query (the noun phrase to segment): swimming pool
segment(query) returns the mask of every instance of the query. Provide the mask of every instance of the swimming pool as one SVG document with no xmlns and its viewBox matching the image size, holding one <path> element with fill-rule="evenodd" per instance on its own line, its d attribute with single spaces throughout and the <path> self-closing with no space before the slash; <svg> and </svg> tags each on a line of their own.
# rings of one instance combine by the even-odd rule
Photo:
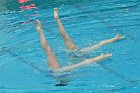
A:
<svg viewBox="0 0 140 93">
<path fill-rule="evenodd" d="M 139 31 L 140 27 L 140 4 L 139 0 L 124 0 L 126 1 L 118 0 L 53 0 L 45 0 L 40 2 L 39 0 L 33 1 L 31 2 L 37 4 L 38 8 L 22 12 L 18 12 L 18 8 L 19 4 L 15 1 L 15 3 L 10 0 L 7 2 L 0 2 L 2 9 L 0 17 L 1 22 L 0 27 L 0 92 L 3 93 L 41 93 L 80 93 L 78 92 L 87 93 L 140 93 L 140 65 L 139 61 L 140 59 L 139 55 L 140 51 L 139 49 L 140 45 L 140 35 Z M 107 39 L 113 37 L 118 33 L 125 36 L 127 39 L 111 44 L 107 45 L 95 51 L 90 52 L 87 57 L 94 57 L 102 53 L 113 53 L 113 57 L 109 59 L 103 61 L 98 64 L 94 64 L 74 70 L 74 74 L 68 85 L 63 87 L 55 87 L 56 82 L 50 77 L 48 77 L 47 70 L 47 64 L 45 54 L 41 47 L 39 40 L 39 36 L 36 30 L 35 25 L 32 20 L 36 19 L 40 20 L 43 26 L 47 40 L 55 52 L 62 66 L 79 62 L 77 61 L 70 61 L 72 60 L 67 54 L 62 38 L 59 33 L 57 28 L 57 24 L 53 18 L 53 7 L 59 7 L 59 14 L 63 24 L 67 30 L 68 33 L 80 49 L 81 48 L 94 44 L 102 40 Z"/>
</svg>

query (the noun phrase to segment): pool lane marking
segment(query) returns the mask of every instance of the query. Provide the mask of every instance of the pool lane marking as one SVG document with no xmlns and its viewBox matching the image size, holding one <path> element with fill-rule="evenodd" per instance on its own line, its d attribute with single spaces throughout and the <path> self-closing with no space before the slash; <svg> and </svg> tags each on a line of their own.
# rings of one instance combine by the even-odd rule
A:
<svg viewBox="0 0 140 93">
<path fill-rule="evenodd" d="M 135 82 L 131 80 L 127 77 L 121 73 L 118 72 L 110 68 L 103 64 L 99 64 L 101 67 L 113 74 L 117 77 L 118 77 L 123 80 L 124 80 L 128 83 L 134 86 L 136 86 L 136 83 Z M 109 29 L 112 30 L 113 28 L 113 26 L 109 23 L 94 15 L 94 13 L 89 14 L 95 17 L 95 18 L 101 21 L 101 23 L 102 23 L 106 24 Z M 77 8 L 77 9 L 81 10 L 80 11 L 85 13 L 87 10 L 85 11 L 83 11 L 82 7 L 78 5 L 79 6 L 75 5 Z M 132 35 L 128 34 L 126 35 L 131 36 L 131 40 L 132 39 L 134 39 L 134 37 L 132 37 Z M 122 30 L 117 29 L 117 31 L 123 32 L 122 31 Z M 139 3 L 135 5 L 132 6 L 137 6 Z M 96 12 L 95 10 L 94 12 Z M 79 8 L 80 8 L 81 9 L 79 9 Z M 123 9 L 124 9 L 124 8 L 123 7 Z"/>
<path fill-rule="evenodd" d="M 48 71 L 45 71 L 39 68 L 33 64 L 25 60 L 24 58 L 20 57 L 16 54 L 5 48 L 3 48 L 3 51 L 6 52 L 15 58 L 19 60 L 28 65 L 35 70 L 36 70 L 41 73 L 45 73 Z M 131 85 L 127 87 L 113 88 L 109 90 L 103 90 L 106 91 L 119 91 L 128 89 L 128 88 L 136 86 L 136 83 L 135 82 L 140 81 L 140 80 L 131 81 L 128 79 L 127 78 L 127 82 L 131 83 Z M 126 79 L 126 77 L 125 77 L 121 74 L 104 65 L 105 64 L 99 64 L 100 66 L 107 70 L 111 73 L 114 74 L 114 73 L 118 76 L 124 79 Z M 134 82 L 135 84 L 134 86 Z M 132 83 L 133 83 L 133 84 L 132 84 Z"/>
<path fill-rule="evenodd" d="M 42 69 L 41 69 L 32 63 L 19 56 L 15 53 L 11 51 L 11 50 L 6 48 L 5 46 L 3 49 L 3 51 L 9 54 L 13 57 L 17 59 L 18 60 L 19 60 L 24 63 L 28 65 L 35 70 L 36 70 L 41 73 L 46 73 L 48 71 L 46 71 Z"/>
<path fill-rule="evenodd" d="M 111 31 L 115 31 L 112 29 L 116 29 L 116 31 L 120 32 L 122 34 L 126 34 L 126 36 L 130 37 L 131 40 L 134 40 L 135 36 L 133 36 L 130 34 L 123 32 L 123 30 L 122 30 L 117 27 L 113 26 L 109 23 L 103 20 L 99 17 L 96 16 L 96 15 L 93 15 L 97 12 L 93 10 L 94 13 L 90 13 L 91 16 L 92 14 L 92 18 L 94 16 L 95 18 L 96 19 L 97 19 L 102 23 L 106 25 Z M 139 1 L 137 4 L 132 5 L 125 7 L 118 7 L 120 10 L 123 9 L 130 7 L 129 8 L 137 7 L 140 3 Z M 88 9 L 87 8 L 85 12 L 83 8 L 82 10 L 82 8 L 79 4 L 77 7 L 76 5 L 77 9 L 81 10 L 79 11 L 86 13 Z M 91 2 L 90 4 L 92 4 Z M 81 3 L 81 5 L 82 5 L 82 4 Z M 79 9 L 79 8 L 80 8 L 81 9 Z"/>
<path fill-rule="evenodd" d="M 135 81 L 131 80 L 123 74 L 118 72 L 117 71 L 112 69 L 108 66 L 104 65 L 106 64 L 100 63 L 96 63 L 98 64 L 103 68 L 116 76 L 124 80 L 134 86 L 138 85 L 137 84 Z"/>
</svg>

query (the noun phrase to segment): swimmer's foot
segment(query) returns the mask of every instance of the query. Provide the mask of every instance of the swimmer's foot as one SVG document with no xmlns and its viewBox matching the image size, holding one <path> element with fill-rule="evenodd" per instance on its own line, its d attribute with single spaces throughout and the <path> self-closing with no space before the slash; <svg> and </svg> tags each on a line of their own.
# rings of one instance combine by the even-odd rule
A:
<svg viewBox="0 0 140 93">
<path fill-rule="evenodd" d="M 59 18 L 58 13 L 58 9 L 56 8 L 54 8 L 54 18 L 57 19 Z"/>
<path fill-rule="evenodd" d="M 116 40 L 119 40 L 124 39 L 124 36 L 121 36 L 117 34 L 115 37 Z"/>
<path fill-rule="evenodd" d="M 39 20 L 35 20 L 37 29 L 38 32 L 40 33 L 44 32 L 42 30 L 42 28 L 41 24 Z"/>
</svg>

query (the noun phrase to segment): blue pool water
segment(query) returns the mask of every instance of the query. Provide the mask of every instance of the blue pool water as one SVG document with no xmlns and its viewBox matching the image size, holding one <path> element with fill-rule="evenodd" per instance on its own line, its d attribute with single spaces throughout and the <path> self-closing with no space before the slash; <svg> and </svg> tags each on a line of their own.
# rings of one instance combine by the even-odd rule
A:
<svg viewBox="0 0 140 93">
<path fill-rule="evenodd" d="M 38 8 L 21 12 L 18 8 L 21 5 L 15 0 L 0 0 L 0 15 L 0 93 L 140 93 L 140 59 L 139 55 L 140 51 L 140 32 L 139 34 L 140 26 L 140 0 L 35 0 L 29 3 L 35 3 Z M 57 57 L 62 66 L 78 63 L 78 60 L 74 60 L 68 55 L 61 36 L 58 31 L 57 25 L 53 17 L 53 7 L 58 7 L 61 20 L 66 29 L 68 33 L 79 48 L 83 48 L 97 43 L 102 40 L 111 38 L 118 34 L 125 35 L 125 40 L 124 40 L 107 45 L 95 51 L 89 52 L 86 56 L 89 58 L 97 56 L 101 53 L 113 53 L 113 57 L 109 59 L 103 61 L 98 64 L 93 64 L 83 67 L 74 70 L 72 75 L 67 86 L 59 87 L 54 86 L 57 82 L 52 78 L 48 76 L 47 69 L 47 63 L 45 53 L 41 47 L 39 39 L 39 35 L 36 30 L 35 25 L 32 20 L 36 19 L 40 20 L 44 29 L 46 38 L 56 54 Z"/>
</svg>

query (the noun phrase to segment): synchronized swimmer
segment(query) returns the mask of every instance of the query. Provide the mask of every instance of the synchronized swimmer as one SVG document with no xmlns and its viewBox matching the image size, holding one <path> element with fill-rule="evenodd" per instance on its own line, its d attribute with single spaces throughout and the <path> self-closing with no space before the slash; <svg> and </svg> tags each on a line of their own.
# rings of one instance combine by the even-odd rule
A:
<svg viewBox="0 0 140 93">
<path fill-rule="evenodd" d="M 60 33 L 64 40 L 65 46 L 68 48 L 66 49 L 73 50 L 77 50 L 81 52 L 84 52 L 94 50 L 99 48 L 106 44 L 112 43 L 118 40 L 124 39 L 124 36 L 119 36 L 118 34 L 113 38 L 108 40 L 104 40 L 98 43 L 99 44 L 92 45 L 92 46 L 81 49 L 78 50 L 78 48 L 74 43 L 67 33 L 66 32 L 62 24 L 58 15 L 58 9 L 56 8 L 54 8 L 54 17 L 58 25 L 58 28 Z"/>
<path fill-rule="evenodd" d="M 47 56 L 49 69 L 51 69 L 51 73 L 62 73 L 66 71 L 71 71 L 73 69 L 83 66 L 103 60 L 112 56 L 112 53 L 108 54 L 105 54 L 103 53 L 98 56 L 94 58 L 86 59 L 76 64 L 71 65 L 62 67 L 60 65 L 58 59 L 57 59 L 55 54 L 52 49 L 49 45 L 45 37 L 41 24 L 39 20 L 34 21 L 36 22 L 37 31 L 39 32 L 40 37 L 40 41 L 43 48 Z M 113 38 L 108 40 L 104 40 L 90 47 L 87 47 L 82 49 L 78 49 L 77 47 L 69 36 L 66 32 L 62 24 L 58 15 L 58 9 L 56 8 L 54 8 L 54 17 L 58 25 L 59 31 L 61 34 L 64 40 L 65 46 L 66 46 L 68 50 L 77 50 L 81 52 L 84 52 L 93 50 L 97 49 L 106 44 L 112 43 L 118 40 L 120 40 L 124 38 L 124 36 L 121 36 L 117 35 Z M 60 83 L 59 85 L 61 86 L 66 84 L 65 79 L 61 78 L 58 77 L 57 79 Z"/>
</svg>

